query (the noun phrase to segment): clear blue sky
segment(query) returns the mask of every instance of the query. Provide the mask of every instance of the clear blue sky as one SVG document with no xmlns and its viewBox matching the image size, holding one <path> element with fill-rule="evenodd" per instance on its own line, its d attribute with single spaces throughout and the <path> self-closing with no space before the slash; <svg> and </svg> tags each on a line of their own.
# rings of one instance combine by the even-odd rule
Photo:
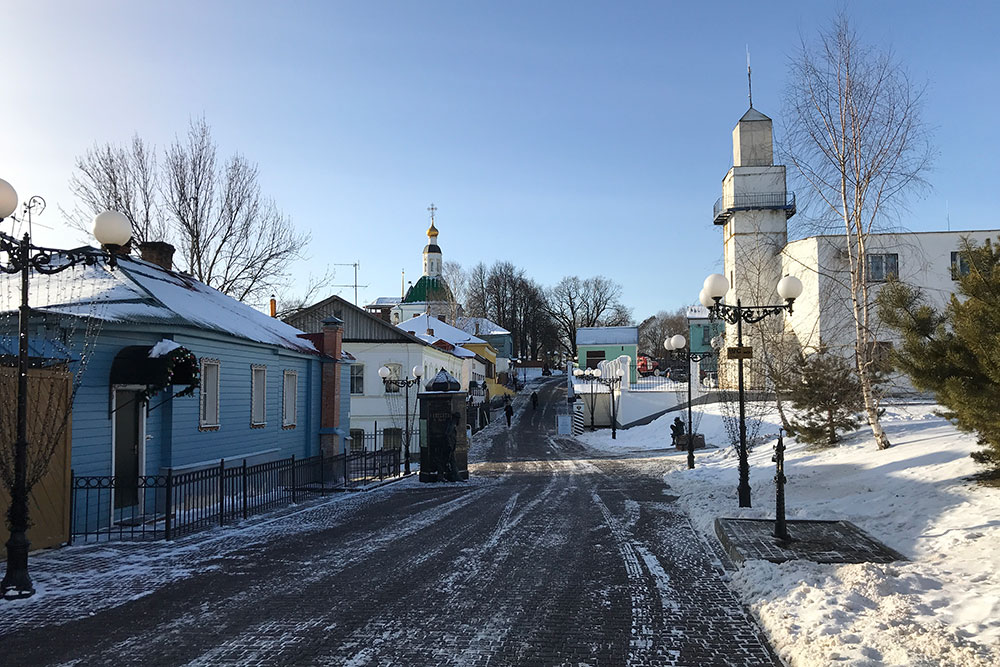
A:
<svg viewBox="0 0 1000 667">
<path fill-rule="evenodd" d="M 953 228 L 996 228 L 994 160 L 999 149 L 994 111 L 1000 107 L 1000 13 L 995 2 L 712 2 L 289 2 L 141 2 L 6 1 L 2 12 L 3 120 L 0 136 L 0 175 L 26 196 L 39 193 L 50 202 L 37 240 L 67 247 L 82 239 L 62 226 L 58 207 L 72 208 L 66 185 L 76 157 L 95 142 L 125 142 L 135 131 L 162 148 L 196 116 L 205 115 L 224 154 L 240 151 L 259 164 L 265 189 L 302 229 L 312 231 L 311 259 L 296 272 L 301 277 L 332 263 L 361 262 L 361 301 L 399 293 L 401 268 L 414 280 L 420 273 L 428 204 L 435 202 L 444 258 L 469 265 L 509 259 L 546 287 L 567 275 L 605 275 L 619 282 L 636 319 L 694 302 L 704 276 L 721 266 L 721 232 L 711 224 L 712 207 L 731 161 L 731 129 L 746 109 L 745 48 L 752 50 L 755 107 L 779 121 L 787 63 L 802 35 L 811 40 L 843 5 L 864 39 L 891 45 L 917 81 L 928 81 L 925 112 L 941 156 L 929 178 L 934 188 L 903 224 L 914 230 L 944 228 L 947 208 Z M 352 282 L 352 269 L 341 266 L 336 282 Z"/>
</svg>

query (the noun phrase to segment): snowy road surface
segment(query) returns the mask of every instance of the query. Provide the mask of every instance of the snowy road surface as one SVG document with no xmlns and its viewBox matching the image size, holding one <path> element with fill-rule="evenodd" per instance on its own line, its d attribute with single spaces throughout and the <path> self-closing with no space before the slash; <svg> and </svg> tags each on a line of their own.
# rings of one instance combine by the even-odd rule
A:
<svg viewBox="0 0 1000 667">
<path fill-rule="evenodd" d="M 556 405 L 566 397 L 556 381 L 540 385 L 537 411 L 521 396 L 512 429 L 497 421 L 476 437 L 471 482 L 442 485 L 421 484 L 412 478 L 367 494 L 326 500 L 300 509 L 281 519 L 217 531 L 172 544 L 75 547 L 36 557 L 33 568 L 40 594 L 26 601 L 0 604 L 0 642 L 3 664 L 389 665 L 778 665 L 756 626 L 725 585 L 714 557 L 677 506 L 654 464 L 594 456 L 571 439 L 554 435 Z"/>
</svg>

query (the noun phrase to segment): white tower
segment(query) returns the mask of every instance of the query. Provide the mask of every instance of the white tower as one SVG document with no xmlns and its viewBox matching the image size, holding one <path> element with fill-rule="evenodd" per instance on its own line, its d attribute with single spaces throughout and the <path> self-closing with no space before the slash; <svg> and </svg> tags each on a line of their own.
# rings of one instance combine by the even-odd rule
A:
<svg viewBox="0 0 1000 667">
<path fill-rule="evenodd" d="M 787 191 L 785 166 L 773 164 L 772 120 L 751 107 L 738 122 L 733 132 L 733 165 L 722 182 L 722 197 L 715 203 L 714 224 L 723 226 L 724 244 L 724 274 L 730 282 L 731 290 L 725 302 L 735 304 L 738 298 L 748 305 L 766 305 L 779 302 L 774 289 L 781 276 L 781 253 L 787 242 L 787 219 L 795 213 L 794 194 Z"/>
<path fill-rule="evenodd" d="M 438 231 L 434 224 L 434 213 L 437 209 L 432 203 L 428 210 L 431 212 L 431 224 L 427 231 L 428 242 L 423 251 L 423 275 L 436 278 L 441 276 L 442 270 L 442 255 L 440 247 L 437 244 Z"/>
</svg>

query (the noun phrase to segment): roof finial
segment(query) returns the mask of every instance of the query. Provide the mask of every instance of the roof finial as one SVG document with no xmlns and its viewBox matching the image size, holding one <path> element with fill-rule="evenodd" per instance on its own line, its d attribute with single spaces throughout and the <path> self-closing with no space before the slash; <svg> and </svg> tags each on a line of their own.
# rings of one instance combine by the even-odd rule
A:
<svg viewBox="0 0 1000 667">
<path fill-rule="evenodd" d="M 437 208 L 432 202 L 429 207 L 426 209 L 430 212 L 431 222 L 433 226 L 434 220 L 434 216 L 437 209 Z"/>
<path fill-rule="evenodd" d="M 748 79 L 748 90 L 749 104 L 750 108 L 753 108 L 752 101 L 752 84 L 751 75 L 750 56 L 749 47 L 747 43 L 746 48 L 747 69 Z"/>
</svg>

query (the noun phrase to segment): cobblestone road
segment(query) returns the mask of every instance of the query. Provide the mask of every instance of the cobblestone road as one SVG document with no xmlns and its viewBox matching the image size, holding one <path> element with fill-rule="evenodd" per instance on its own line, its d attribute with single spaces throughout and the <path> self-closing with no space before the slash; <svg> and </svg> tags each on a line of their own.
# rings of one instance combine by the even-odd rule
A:
<svg viewBox="0 0 1000 667">
<path fill-rule="evenodd" d="M 428 486 L 409 479 L 367 494 L 319 502 L 278 519 L 199 536 L 175 544 L 72 548 L 37 557 L 32 569 L 41 593 L 30 601 L 0 604 L 0 664 L 161 665 L 779 665 L 755 626 L 722 581 L 719 565 L 674 502 L 655 467 L 590 455 L 569 439 L 554 435 L 555 407 L 565 396 L 554 382 L 543 387 L 537 411 L 519 399 L 520 411 L 511 430 L 496 421 L 480 435 L 470 483 Z"/>
</svg>

